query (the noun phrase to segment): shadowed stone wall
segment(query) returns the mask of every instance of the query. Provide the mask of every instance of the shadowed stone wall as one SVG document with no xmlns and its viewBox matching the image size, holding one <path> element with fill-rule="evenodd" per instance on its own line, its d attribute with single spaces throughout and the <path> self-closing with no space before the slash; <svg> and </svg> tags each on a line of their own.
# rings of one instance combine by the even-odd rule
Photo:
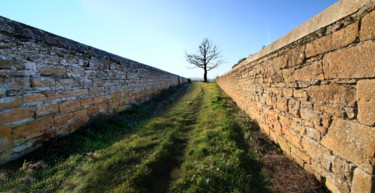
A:
<svg viewBox="0 0 375 193">
<path fill-rule="evenodd" d="M 256 54 L 251 56 L 227 73 L 217 79 L 219 86 L 241 106 L 269 137 L 279 144 L 284 153 L 292 158 L 302 167 L 315 175 L 318 179 L 323 181 L 332 192 L 375 192 L 374 183 L 375 147 L 375 23 L 374 0 L 357 1 L 353 0 L 342 0 L 332 6 Z"/>
<path fill-rule="evenodd" d="M 147 100 L 154 95 L 160 93 L 161 90 L 187 82 L 185 78 L 124 58 L 90 47 L 23 24 L 0 17 L 0 163 L 14 159 L 41 146 L 44 141 L 52 137 L 67 134 L 74 131 L 98 113 L 111 113 L 121 111 L 133 104 L 137 104 Z"/>
</svg>

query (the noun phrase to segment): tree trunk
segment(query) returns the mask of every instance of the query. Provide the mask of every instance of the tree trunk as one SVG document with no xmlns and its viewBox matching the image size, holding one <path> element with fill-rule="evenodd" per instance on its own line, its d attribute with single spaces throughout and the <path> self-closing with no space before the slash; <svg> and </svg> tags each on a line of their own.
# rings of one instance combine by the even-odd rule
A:
<svg viewBox="0 0 375 193">
<path fill-rule="evenodd" d="M 204 82 L 207 82 L 207 71 L 208 70 L 204 69 Z"/>
</svg>

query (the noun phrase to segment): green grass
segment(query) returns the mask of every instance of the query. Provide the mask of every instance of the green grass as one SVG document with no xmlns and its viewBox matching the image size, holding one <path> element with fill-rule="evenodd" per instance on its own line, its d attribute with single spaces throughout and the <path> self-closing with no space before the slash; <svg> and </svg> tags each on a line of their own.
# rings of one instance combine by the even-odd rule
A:
<svg viewBox="0 0 375 193">
<path fill-rule="evenodd" d="M 182 165 L 182 169 L 181 178 L 173 182 L 168 190 L 171 192 L 266 192 L 264 180 L 259 174 L 259 164 L 253 159 L 252 154 L 247 151 L 248 149 L 239 132 L 235 131 L 240 129 L 233 115 L 233 110 L 226 105 L 226 96 L 215 83 L 201 83 L 204 91 L 204 98 L 196 127 L 191 137 L 186 157 Z"/>
<path fill-rule="evenodd" d="M 90 123 L 78 132 L 64 139 L 54 141 L 25 159 L 25 163 L 19 165 L 17 169 L 6 170 L 3 165 L 0 177 L 0 192 L 131 192 L 267 192 L 263 178 L 260 176 L 259 165 L 254 159 L 249 149 L 240 133 L 241 127 L 236 121 L 231 108 L 227 106 L 226 96 L 215 83 L 194 83 L 139 106 L 134 107 L 116 116 L 105 116 Z M 171 179 L 170 174 L 173 168 L 181 168 L 180 177 Z"/>
</svg>

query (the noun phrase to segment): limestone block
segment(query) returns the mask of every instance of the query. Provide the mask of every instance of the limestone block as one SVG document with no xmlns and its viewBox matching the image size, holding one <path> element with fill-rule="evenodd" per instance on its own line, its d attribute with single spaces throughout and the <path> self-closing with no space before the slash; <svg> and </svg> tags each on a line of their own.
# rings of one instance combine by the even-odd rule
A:
<svg viewBox="0 0 375 193">
<path fill-rule="evenodd" d="M 375 39 L 375 11 L 372 11 L 372 12 L 368 14 L 364 17 L 362 19 L 361 23 L 360 40 L 363 41 L 373 39 Z"/>
<path fill-rule="evenodd" d="M 372 172 L 374 166 L 370 163 L 375 163 L 375 157 L 374 159 L 375 151 L 375 128 L 366 126 L 352 121 L 344 120 L 339 118 L 335 118 L 332 123 L 330 127 L 326 136 L 322 139 L 321 143 L 326 147 L 333 151 L 334 154 L 343 157 L 343 158 L 352 162 L 358 166 L 363 168 L 366 172 Z"/>
<path fill-rule="evenodd" d="M 6 126 L 0 126 L 0 152 L 2 152 L 7 149 L 13 145 L 13 141 L 11 135 L 11 128 L 9 126 L 5 125 Z"/>
<path fill-rule="evenodd" d="M 44 101 L 46 98 L 44 94 L 27 94 L 23 96 L 24 100 L 24 103 L 29 103 L 41 101 Z"/>
<path fill-rule="evenodd" d="M 374 126 L 375 122 L 375 80 L 373 79 L 371 80 L 362 80 L 358 81 L 357 86 L 356 94 L 356 98 L 358 102 L 358 120 L 362 123 L 370 126 Z"/>
<path fill-rule="evenodd" d="M 309 94 L 311 98 L 319 101 L 332 103 L 333 104 L 341 104 L 350 106 L 354 106 L 356 101 L 355 98 L 355 90 L 353 87 L 349 87 L 334 85 L 322 85 L 320 86 L 313 86 L 308 88 Z"/>
<path fill-rule="evenodd" d="M 287 113 L 288 109 L 288 99 L 284 98 L 277 98 L 277 109 L 281 111 L 286 111 Z"/>
<path fill-rule="evenodd" d="M 54 116 L 54 123 L 56 127 L 58 127 L 64 125 L 68 123 L 70 123 L 71 120 L 73 120 L 73 114 L 71 113 L 67 113 L 65 114 Z"/>
<path fill-rule="evenodd" d="M 365 42 L 355 46 L 347 48 L 334 52 L 329 53 L 324 56 L 323 61 L 323 68 L 325 79 L 346 78 L 358 78 L 375 77 L 375 44 L 372 42 Z"/>
<path fill-rule="evenodd" d="M 307 99 L 308 97 L 307 92 L 303 90 L 294 90 L 293 95 L 293 96 L 298 98 Z"/>
<path fill-rule="evenodd" d="M 52 100 L 66 98 L 72 97 L 72 90 L 57 90 L 53 91 L 49 91 L 45 93 L 45 97 L 46 96 L 48 100 Z"/>
<path fill-rule="evenodd" d="M 306 57 L 310 57 L 315 55 L 320 54 L 343 47 L 352 43 L 356 40 L 356 38 L 358 35 L 358 22 L 356 22 L 336 32 L 313 41 L 307 44 L 306 47 L 305 51 L 306 53 Z"/>
<path fill-rule="evenodd" d="M 354 193 L 370 193 L 375 192 L 375 183 L 374 185 L 375 180 L 375 176 L 372 175 L 367 173 L 360 168 L 356 168 L 354 171 L 354 175 L 352 185 L 351 192 Z"/>
<path fill-rule="evenodd" d="M 34 110 L 32 107 L 28 107 L 26 108 L 18 108 L 5 111 L 1 112 L 0 115 L 0 124 L 6 123 L 10 123 L 16 121 L 22 120 L 23 119 L 30 118 L 34 116 Z"/>
<path fill-rule="evenodd" d="M 16 96 L 17 97 L 8 97 L 0 98 L 0 110 L 4 109 L 9 108 L 17 107 L 21 105 L 21 101 L 20 97 Z"/>
<path fill-rule="evenodd" d="M 303 108 L 300 110 L 301 116 L 301 118 L 310 122 L 314 124 L 315 125 L 319 126 L 320 124 L 321 117 L 321 113 L 318 112 L 308 108 Z"/>
<path fill-rule="evenodd" d="M 38 133 L 50 128 L 54 125 L 54 122 L 53 117 L 49 117 L 44 119 L 38 120 L 24 126 L 17 127 L 13 129 L 13 133 L 12 134 L 13 138 L 18 139 L 20 139 L 28 137 L 29 138 L 30 136 L 31 138 L 34 133 Z"/>
<path fill-rule="evenodd" d="M 40 105 L 36 107 L 36 116 L 39 117 L 40 117 L 51 114 L 59 112 L 58 111 L 58 104 L 56 103 L 54 104 L 49 103 L 41 105 Z"/>
<path fill-rule="evenodd" d="M 63 112 L 75 110 L 81 108 L 81 102 L 78 100 L 68 100 L 70 101 L 66 101 L 59 104 L 59 112 Z"/>
</svg>

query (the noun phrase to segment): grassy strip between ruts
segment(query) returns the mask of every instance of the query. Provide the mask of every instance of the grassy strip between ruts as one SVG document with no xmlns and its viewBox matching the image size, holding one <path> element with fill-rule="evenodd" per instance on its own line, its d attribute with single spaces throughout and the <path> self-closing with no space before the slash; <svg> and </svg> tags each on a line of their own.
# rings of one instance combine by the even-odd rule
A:
<svg viewBox="0 0 375 193">
<path fill-rule="evenodd" d="M 11 165 L 3 166 L 0 175 L 0 191 L 13 192 L 96 192 L 111 191 L 115 188 L 120 191 L 140 189 L 139 182 L 145 182 L 146 177 L 151 177 L 151 168 L 171 155 L 178 146 L 172 145 L 182 138 L 185 124 L 194 118 L 194 112 L 181 116 L 175 116 L 176 113 L 188 113 L 187 109 L 182 107 L 194 108 L 193 99 L 199 92 L 198 85 L 188 86 L 187 94 L 166 110 L 163 110 L 184 92 L 185 88 L 179 89 L 172 95 L 160 95 L 168 98 L 155 100 L 147 103 L 140 108 L 135 107 L 114 117 L 106 118 L 101 121 L 96 121 L 80 131 L 64 140 L 58 140 L 45 149 L 34 153 L 18 170 L 9 171 Z M 149 119 L 154 113 L 148 112 L 152 110 L 165 115 Z M 54 147 L 60 151 L 50 150 Z"/>
<path fill-rule="evenodd" d="M 233 114 L 233 109 L 227 106 L 226 96 L 215 83 L 200 83 L 205 93 L 203 102 L 196 127 L 193 131 L 182 167 L 181 178 L 172 182 L 169 188 L 169 192 L 269 192 L 265 187 L 265 181 L 260 175 L 260 166 L 254 159 L 249 149 L 239 131 L 241 130 L 238 125 Z"/>
</svg>

